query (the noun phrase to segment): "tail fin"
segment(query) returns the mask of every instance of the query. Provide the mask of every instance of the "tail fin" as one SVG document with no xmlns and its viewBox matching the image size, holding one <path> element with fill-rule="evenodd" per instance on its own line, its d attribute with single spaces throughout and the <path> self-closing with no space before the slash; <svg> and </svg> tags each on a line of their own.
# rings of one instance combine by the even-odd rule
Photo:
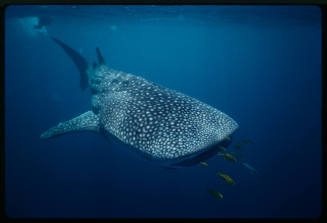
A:
<svg viewBox="0 0 327 223">
<path fill-rule="evenodd" d="M 80 86 L 82 90 L 85 90 L 88 86 L 88 77 L 87 72 L 86 72 L 88 68 L 88 64 L 87 60 L 83 57 L 76 51 L 71 48 L 70 47 L 59 40 L 53 37 L 52 38 L 57 44 L 63 48 L 63 49 L 67 54 L 73 61 L 77 67 L 80 73 Z"/>
</svg>

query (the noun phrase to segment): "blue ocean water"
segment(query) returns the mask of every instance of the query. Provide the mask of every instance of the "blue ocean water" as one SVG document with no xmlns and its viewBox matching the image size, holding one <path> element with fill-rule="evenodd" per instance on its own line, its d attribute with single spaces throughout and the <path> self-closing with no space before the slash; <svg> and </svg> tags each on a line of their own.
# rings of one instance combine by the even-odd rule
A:
<svg viewBox="0 0 327 223">
<path fill-rule="evenodd" d="M 5 38 L 5 192 L 7 216 L 17 218 L 56 218 L 69 217 L 92 218 L 263 218 L 316 218 L 321 212 L 321 10 L 314 6 L 80 6 L 35 6 L 11 6 L 6 9 Z M 207 161 L 208 166 L 199 165 L 173 170 L 163 168 L 140 157 L 122 144 L 109 141 L 99 134 L 88 132 L 68 134 L 48 140 L 40 139 L 40 134 L 58 123 L 75 117 L 91 108 L 90 90 L 82 91 L 79 86 L 79 72 L 64 51 L 51 40 L 50 36 L 56 37 L 78 51 L 90 61 L 96 61 L 95 47 L 99 47 L 109 67 L 138 75 L 163 86 L 179 91 L 202 101 L 226 113 L 238 122 L 239 128 L 233 137 L 233 142 L 227 150 L 256 169 L 257 174 L 240 164 L 215 156 Z M 216 175 L 216 171 L 227 174 L 235 180 L 236 186 L 229 185 Z M 251 139 L 255 143 L 245 145 L 240 149 L 235 148 L 236 143 L 245 138 Z M 223 199 L 216 199 L 207 192 L 207 188 L 216 190 L 223 194 Z"/>
</svg>

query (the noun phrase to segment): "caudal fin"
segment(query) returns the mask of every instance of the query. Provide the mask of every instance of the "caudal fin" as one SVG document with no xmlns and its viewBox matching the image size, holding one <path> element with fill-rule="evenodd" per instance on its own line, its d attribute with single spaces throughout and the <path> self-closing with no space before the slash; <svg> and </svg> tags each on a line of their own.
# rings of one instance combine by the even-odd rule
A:
<svg viewBox="0 0 327 223">
<path fill-rule="evenodd" d="M 66 53 L 72 60 L 77 67 L 80 73 L 80 86 L 82 90 L 85 90 L 88 86 L 88 76 L 87 74 L 88 64 L 87 60 L 76 51 L 61 41 L 53 37 L 52 38 L 58 45 L 62 47 L 62 48 Z"/>
</svg>

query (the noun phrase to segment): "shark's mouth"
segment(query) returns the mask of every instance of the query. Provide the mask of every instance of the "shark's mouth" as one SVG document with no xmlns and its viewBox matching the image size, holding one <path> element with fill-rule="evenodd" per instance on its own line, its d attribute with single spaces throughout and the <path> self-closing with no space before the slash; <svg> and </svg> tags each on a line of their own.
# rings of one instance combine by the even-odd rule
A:
<svg viewBox="0 0 327 223">
<path fill-rule="evenodd" d="M 175 168 L 179 168 L 193 166 L 198 164 L 209 159 L 218 153 L 221 149 L 221 147 L 227 148 L 232 142 L 232 138 L 230 135 L 230 139 L 225 139 L 200 151 L 200 152 L 193 154 L 190 155 L 177 160 L 172 161 L 164 162 L 161 163 L 162 166 L 174 169 Z"/>
</svg>

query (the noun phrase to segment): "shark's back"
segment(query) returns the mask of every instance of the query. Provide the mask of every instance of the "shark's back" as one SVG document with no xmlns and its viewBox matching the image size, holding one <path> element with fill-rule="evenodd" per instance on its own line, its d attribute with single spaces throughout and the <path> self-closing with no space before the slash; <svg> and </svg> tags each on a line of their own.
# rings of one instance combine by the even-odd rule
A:
<svg viewBox="0 0 327 223">
<path fill-rule="evenodd" d="M 90 85 L 94 92 L 93 99 L 94 110 L 99 114 L 100 127 L 105 133 L 109 133 L 115 136 L 123 142 L 129 145 L 151 159 L 160 160 L 165 160 L 180 159 L 198 152 L 219 142 L 232 133 L 237 127 L 236 122 L 227 115 L 208 105 L 183 94 L 155 84 L 135 75 L 112 70 L 104 66 L 93 75 L 99 84 L 95 85 Z"/>
</svg>

